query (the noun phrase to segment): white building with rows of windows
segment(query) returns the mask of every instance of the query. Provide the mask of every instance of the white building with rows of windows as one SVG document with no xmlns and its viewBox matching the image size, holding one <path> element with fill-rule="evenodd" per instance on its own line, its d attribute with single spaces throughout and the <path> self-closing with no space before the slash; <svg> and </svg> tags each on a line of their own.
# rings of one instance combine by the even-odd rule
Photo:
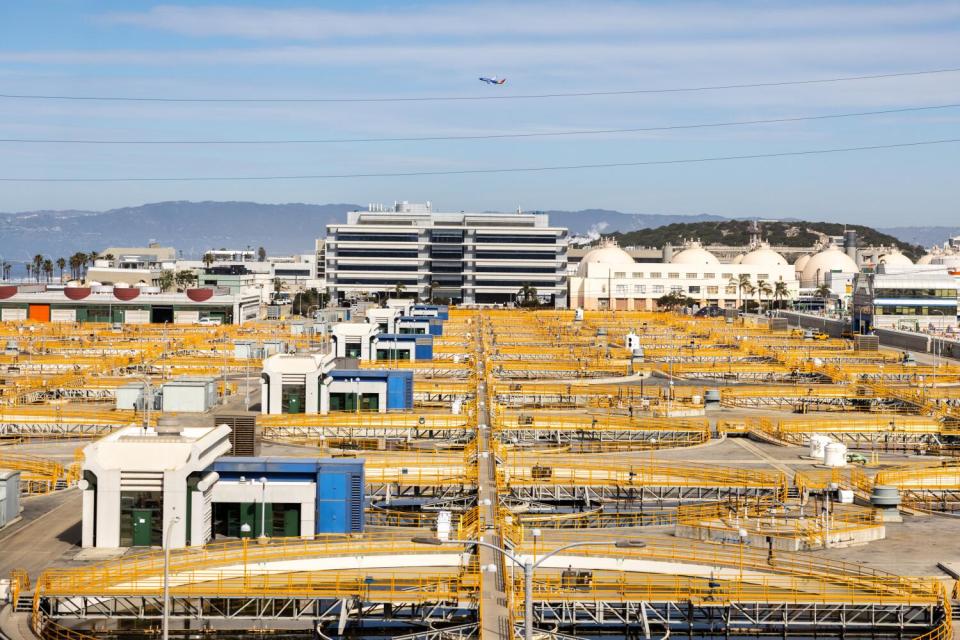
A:
<svg viewBox="0 0 960 640">
<path fill-rule="evenodd" d="M 794 267 L 776 252 L 761 244 L 745 255 L 736 264 L 723 264 L 697 242 L 689 242 L 667 262 L 637 262 L 625 251 L 609 240 L 585 255 L 577 267 L 576 273 L 569 276 L 569 304 L 571 308 L 633 310 L 657 310 L 657 299 L 671 293 L 682 294 L 696 301 L 699 306 L 737 307 L 744 299 L 770 301 L 778 297 L 784 300 L 797 299 L 799 286 Z M 748 293 L 748 288 L 737 285 L 745 274 L 755 291 Z M 770 293 L 759 294 L 756 290 L 763 282 L 768 285 Z M 781 282 L 781 297 L 774 294 Z"/>
</svg>

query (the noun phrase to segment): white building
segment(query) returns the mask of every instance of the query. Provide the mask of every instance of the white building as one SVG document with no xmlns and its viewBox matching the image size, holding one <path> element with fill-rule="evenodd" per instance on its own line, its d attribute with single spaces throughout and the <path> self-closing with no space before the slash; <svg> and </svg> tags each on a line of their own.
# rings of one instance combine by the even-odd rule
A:
<svg viewBox="0 0 960 640">
<path fill-rule="evenodd" d="M 105 548 L 140 546 L 161 546 L 163 534 L 167 532 L 169 547 L 200 546 L 209 540 L 211 511 L 209 490 L 217 479 L 204 472 L 216 459 L 230 450 L 229 427 L 203 428 L 161 426 L 155 429 L 128 427 L 109 434 L 84 449 L 83 477 L 79 484 L 82 494 L 82 546 Z"/>
<path fill-rule="evenodd" d="M 572 308 L 634 310 L 656 310 L 658 298 L 671 293 L 683 294 L 693 299 L 701 306 L 715 305 L 720 307 L 733 308 L 746 297 L 756 301 L 758 296 L 741 293 L 737 285 L 741 275 L 747 275 L 754 287 L 762 280 L 773 290 L 777 282 L 784 282 L 788 293 L 784 300 L 796 299 L 798 288 L 794 269 L 777 253 L 764 246 L 759 247 L 742 258 L 739 264 L 721 264 L 718 259 L 697 243 L 689 243 L 668 262 L 638 263 L 625 251 L 609 240 L 586 254 L 578 266 L 576 275 L 569 277 L 569 303 Z M 766 295 L 764 301 L 773 300 L 773 295 Z"/>
<path fill-rule="evenodd" d="M 520 213 L 435 213 L 429 204 L 396 203 L 392 209 L 371 205 L 368 211 L 350 211 L 346 224 L 327 224 L 327 236 L 324 245 L 326 286 L 332 300 L 338 301 L 364 295 L 385 295 L 402 285 L 404 295 L 421 299 L 444 298 L 467 304 L 506 304 L 515 302 L 520 289 L 526 285 L 534 287 L 541 300 L 558 308 L 566 307 L 567 229 L 549 226 L 547 215 Z"/>
<path fill-rule="evenodd" d="M 854 327 L 861 332 L 877 328 L 913 331 L 933 331 L 954 333 L 957 329 L 958 297 L 960 282 L 946 271 L 935 272 L 921 271 L 915 268 L 889 273 L 864 273 L 857 276 L 854 286 L 852 316 Z"/>
</svg>

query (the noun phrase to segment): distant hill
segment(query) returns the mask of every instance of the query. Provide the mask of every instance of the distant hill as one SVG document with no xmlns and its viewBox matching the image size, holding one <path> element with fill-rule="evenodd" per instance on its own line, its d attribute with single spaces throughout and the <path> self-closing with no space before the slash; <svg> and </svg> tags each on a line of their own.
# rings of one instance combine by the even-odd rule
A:
<svg viewBox="0 0 960 640">
<path fill-rule="evenodd" d="M 678 245 L 686 239 L 696 239 L 706 244 L 740 245 L 749 243 L 752 223 L 746 220 L 726 220 L 715 222 L 677 223 L 650 229 L 610 234 L 623 246 L 661 246 L 667 242 Z M 835 236 L 841 235 L 845 229 L 855 229 L 861 245 L 877 245 L 896 246 L 905 254 L 915 260 L 925 253 L 921 246 L 904 241 L 867 226 L 820 222 L 792 221 L 765 221 L 762 225 L 763 236 L 773 245 L 794 246 L 800 247 L 813 245 L 823 234 Z"/>
<path fill-rule="evenodd" d="M 582 235 L 621 232 L 657 227 L 674 223 L 686 223 L 708 221 L 720 221 L 729 219 L 721 216 L 706 214 L 682 215 L 627 213 L 602 209 L 586 209 L 577 211 L 568 211 L 550 210 L 541 212 L 549 215 L 551 225 L 567 227 L 573 235 Z"/>
<path fill-rule="evenodd" d="M 950 238 L 960 235 L 960 226 L 905 226 L 903 227 L 877 228 L 878 231 L 891 235 L 905 242 L 919 244 L 925 247 L 931 247 L 934 245 L 941 245 Z"/>
</svg>

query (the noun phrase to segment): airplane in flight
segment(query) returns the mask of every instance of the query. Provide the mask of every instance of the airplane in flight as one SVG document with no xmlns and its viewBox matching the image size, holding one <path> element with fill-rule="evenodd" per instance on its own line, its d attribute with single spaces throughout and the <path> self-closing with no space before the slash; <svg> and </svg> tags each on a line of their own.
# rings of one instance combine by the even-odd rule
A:
<svg viewBox="0 0 960 640">
<path fill-rule="evenodd" d="M 502 85 L 506 83 L 506 78 L 499 79 L 495 76 L 491 77 L 486 77 L 480 76 L 479 80 L 488 84 L 495 85 Z"/>
</svg>

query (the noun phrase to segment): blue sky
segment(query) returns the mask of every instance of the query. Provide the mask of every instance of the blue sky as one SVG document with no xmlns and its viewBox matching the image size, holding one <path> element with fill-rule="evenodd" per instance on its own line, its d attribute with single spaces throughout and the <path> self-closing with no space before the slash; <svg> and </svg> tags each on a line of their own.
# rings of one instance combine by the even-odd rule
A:
<svg viewBox="0 0 960 640">
<path fill-rule="evenodd" d="M 960 1 L 885 2 L 566 2 L 321 3 L 235 2 L 230 4 L 4 0 L 0 6 L 0 93 L 188 97 L 344 97 L 513 94 L 676 87 L 780 81 L 960 67 Z M 958 223 L 960 144 L 824 156 L 563 172 L 265 182 L 147 183 L 0 183 L 0 212 L 58 208 L 101 209 L 162 200 L 251 200 L 265 202 L 367 202 L 428 199 L 447 209 L 606 208 L 651 213 L 787 216 L 882 225 Z M 0 99 L 0 137 L 126 139 L 395 137 L 642 127 L 787 117 L 960 103 L 960 73 L 855 82 L 707 92 L 536 100 L 336 104 L 231 104 L 84 102 Z M 960 137 L 960 108 L 929 112 L 798 123 L 597 136 L 466 141 L 257 146 L 104 146 L 0 143 L 0 177 L 240 176 L 452 170 L 678 159 L 896 143 Z M 503 87 L 482 86 L 477 75 L 507 76 Z"/>
</svg>

